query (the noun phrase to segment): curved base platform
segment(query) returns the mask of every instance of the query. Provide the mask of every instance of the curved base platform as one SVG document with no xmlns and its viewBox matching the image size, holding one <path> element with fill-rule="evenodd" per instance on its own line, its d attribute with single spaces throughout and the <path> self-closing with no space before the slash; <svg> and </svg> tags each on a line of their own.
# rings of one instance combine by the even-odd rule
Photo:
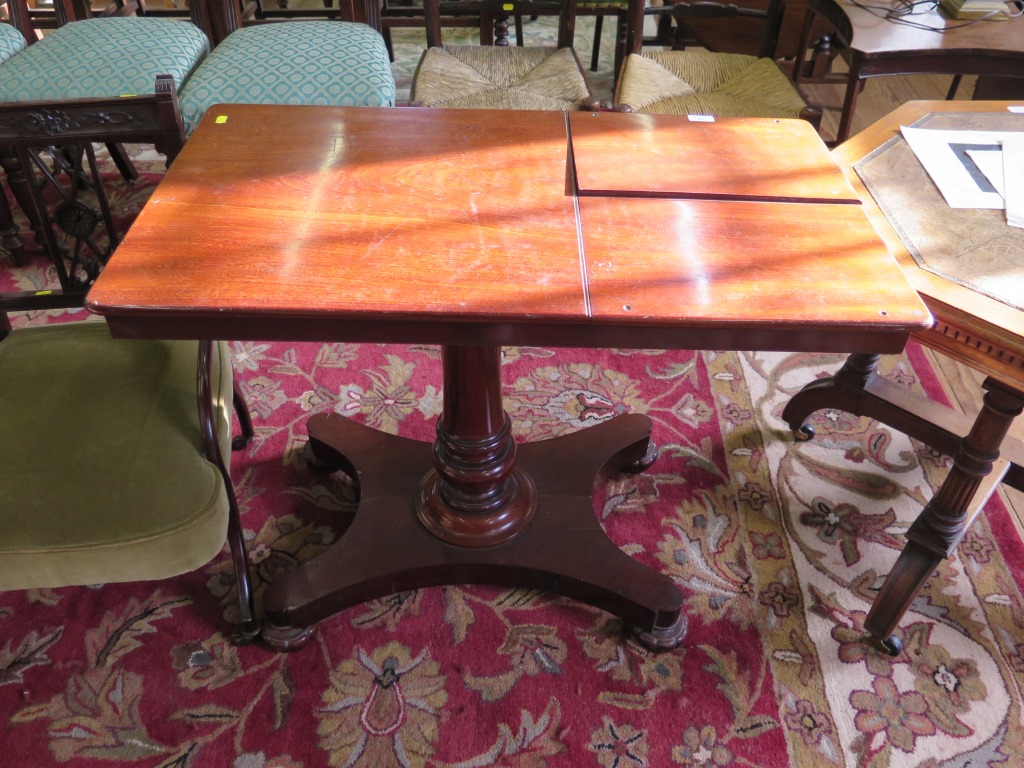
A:
<svg viewBox="0 0 1024 768">
<path fill-rule="evenodd" d="M 517 446 L 516 470 L 531 478 L 536 489 L 536 509 L 527 526 L 512 539 L 489 546 L 459 546 L 441 541 L 419 521 L 416 502 L 423 478 L 434 469 L 432 444 L 386 434 L 332 414 L 313 417 L 309 423 L 310 444 L 316 459 L 357 479 L 360 495 L 360 507 L 350 528 L 340 540 L 314 560 L 276 579 L 263 597 L 268 623 L 263 639 L 278 650 L 294 650 L 302 644 L 294 641 L 316 622 L 343 609 L 396 592 L 433 586 L 470 583 L 528 587 L 556 593 L 602 608 L 622 618 L 639 639 L 655 651 L 677 647 L 687 632 L 680 591 L 672 579 L 630 558 L 607 537 L 599 523 L 591 500 L 595 481 L 604 466 L 613 471 L 640 469 L 652 463 L 651 420 L 641 415 L 624 415 L 598 426 L 558 438 Z"/>
</svg>

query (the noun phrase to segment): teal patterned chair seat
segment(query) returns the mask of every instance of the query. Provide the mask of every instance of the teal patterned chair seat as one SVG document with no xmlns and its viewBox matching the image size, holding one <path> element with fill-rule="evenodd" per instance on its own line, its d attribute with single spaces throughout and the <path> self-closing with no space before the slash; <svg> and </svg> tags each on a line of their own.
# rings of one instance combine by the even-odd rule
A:
<svg viewBox="0 0 1024 768">
<path fill-rule="evenodd" d="M 0 23 L 0 63 L 4 62 L 27 47 L 26 39 L 18 31 L 8 24 Z"/>
<path fill-rule="evenodd" d="M 0 86 L 0 101 L 7 102 L 77 99 L 153 93 L 156 74 L 170 74 L 178 90 L 208 52 L 209 46 L 205 34 L 194 25 L 170 19 L 118 17 L 72 22 L 49 32 L 45 37 L 4 62 Z"/>
<path fill-rule="evenodd" d="M 234 30 L 216 47 L 180 91 L 180 107 L 187 137 L 192 132 L 208 108 L 217 103 L 355 106 L 394 106 L 395 85 L 385 44 L 380 34 L 367 25 L 337 21 L 290 21 L 255 25 Z"/>
</svg>

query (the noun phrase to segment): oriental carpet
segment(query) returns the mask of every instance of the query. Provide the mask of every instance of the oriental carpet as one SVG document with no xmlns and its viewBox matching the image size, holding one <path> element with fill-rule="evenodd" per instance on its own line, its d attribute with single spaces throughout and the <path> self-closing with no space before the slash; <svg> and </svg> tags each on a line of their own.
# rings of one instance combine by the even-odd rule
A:
<svg viewBox="0 0 1024 768">
<path fill-rule="evenodd" d="M 622 636 L 619 621 L 588 606 L 534 591 L 466 585 L 398 594 L 341 613 L 321 623 L 309 647 L 281 656 L 258 644 L 235 648 L 227 638 L 233 614 L 233 576 L 226 556 L 182 578 L 160 582 L 0 593 L 0 764 L 23 766 L 174 766 L 238 768 L 560 766 L 977 766 L 1022 764 L 1017 747 L 1024 742 L 1024 603 L 1021 590 L 1024 549 L 998 497 L 900 623 L 905 652 L 891 659 L 867 640 L 861 626 L 871 599 L 902 543 L 901 534 L 944 477 L 951 461 L 887 428 L 831 410 L 814 415 L 817 439 L 796 444 L 778 415 L 791 393 L 842 363 L 837 355 L 517 347 L 504 351 L 506 405 L 519 440 L 534 440 L 585 427 L 626 411 L 650 415 L 662 456 L 646 474 L 610 476 L 596 488 L 595 513 L 620 548 L 676 579 L 684 593 L 691 628 L 682 648 L 654 655 Z M 421 346 L 232 342 L 234 369 L 255 420 L 256 440 L 231 460 L 258 587 L 337 540 L 356 511 L 347 478 L 313 473 L 301 456 L 308 416 L 333 410 L 381 429 L 429 441 L 441 403 L 439 350 Z M 900 385 L 945 401 L 943 382 L 913 345 L 905 355 L 884 358 L 883 374 Z M 160 175 L 147 172 L 134 186 L 112 179 L 109 190 L 121 220 L 129 222 Z M 5 287 L 38 288 L 53 281 L 42 257 L 16 270 L 3 255 Z M 20 323 L 61 322 L 69 313 L 15 318 Z"/>
<path fill-rule="evenodd" d="M 929 583 L 898 628 L 906 651 L 892 659 L 867 640 L 862 625 L 873 594 L 902 546 L 902 533 L 945 476 L 950 460 L 886 427 L 831 410 L 814 414 L 815 440 L 797 444 L 778 416 L 791 393 L 842 364 L 838 355 L 518 347 L 504 350 L 505 403 L 520 441 L 581 429 L 625 411 L 649 414 L 662 457 L 643 475 L 614 475 L 596 487 L 595 514 L 623 550 L 676 579 L 685 596 L 691 631 L 677 651 L 653 655 L 623 636 L 618 620 L 588 606 L 534 591 L 467 585 L 405 593 L 349 609 L 321 623 L 311 644 L 291 656 L 229 643 L 234 583 L 226 554 L 191 574 L 162 582 L 0 593 L 0 765 L 171 768 L 393 768 L 550 768 L 906 766 L 1024 766 L 1024 545 L 998 496 Z M 441 403 L 439 350 L 422 346 L 232 342 L 234 369 L 253 415 L 257 439 L 231 461 L 257 586 L 337 541 L 356 512 L 347 478 L 313 472 L 301 458 L 308 416 L 333 410 L 381 429 L 429 441 Z M 905 355 L 883 358 L 883 374 L 896 383 L 948 403 L 945 383 L 913 344 Z M 134 185 L 112 178 L 107 191 L 125 226 L 145 202 L 163 164 L 147 150 L 131 148 L 144 175 Z M 42 257 L 16 269 L 0 251 L 0 284 L 34 290 L 54 282 Z M 396 39 L 396 77 L 406 85 L 419 52 Z M 71 313 L 15 317 L 16 324 L 61 322 Z"/>
</svg>

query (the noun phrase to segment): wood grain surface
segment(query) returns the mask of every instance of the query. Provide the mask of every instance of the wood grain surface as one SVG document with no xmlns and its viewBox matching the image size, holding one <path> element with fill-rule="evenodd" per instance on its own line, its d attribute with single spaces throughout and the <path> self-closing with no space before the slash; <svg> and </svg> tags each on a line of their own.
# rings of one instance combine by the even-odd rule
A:
<svg viewBox="0 0 1024 768">
<path fill-rule="evenodd" d="M 119 335 L 269 339 L 662 347 L 798 349 L 829 351 L 899 351 L 909 333 L 929 324 L 927 312 L 843 190 L 837 204 L 685 203 L 652 199 L 577 198 L 571 185 L 567 117 L 559 113 L 231 105 L 212 108 L 90 292 L 89 303 Z M 598 268 L 613 257 L 642 290 L 637 296 L 674 295 L 651 313 L 610 311 L 609 275 Z M 763 151 L 761 132 L 747 134 L 724 129 L 739 156 Z M 811 133 L 793 155 L 824 156 L 820 140 Z M 769 188 L 778 169 L 750 182 L 751 188 Z M 638 138 L 638 164 L 647 163 Z M 662 135 L 678 128 L 660 122 Z"/>
</svg>

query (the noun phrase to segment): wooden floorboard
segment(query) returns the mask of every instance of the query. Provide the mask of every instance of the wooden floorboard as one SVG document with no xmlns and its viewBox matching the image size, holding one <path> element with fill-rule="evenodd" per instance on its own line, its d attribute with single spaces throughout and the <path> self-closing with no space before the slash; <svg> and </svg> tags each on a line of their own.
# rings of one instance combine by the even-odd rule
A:
<svg viewBox="0 0 1024 768">
<path fill-rule="evenodd" d="M 851 135 L 857 133 L 905 102 L 920 99 L 945 99 L 952 77 L 940 75 L 918 75 L 869 78 L 859 98 L 853 121 Z M 938 353 L 927 350 L 936 370 L 944 380 L 950 398 L 961 412 L 972 417 L 980 410 L 983 392 L 980 387 L 983 375 Z M 806 99 L 823 109 L 822 135 L 827 138 L 835 135 L 842 104 L 845 84 L 827 85 L 809 84 L 802 87 Z M 999 493 L 1013 514 L 1018 530 L 1024 539 L 1024 493 L 1002 486 Z M 955 97 L 959 99 L 971 99 L 975 85 L 974 78 L 964 78 Z M 1009 434 L 1024 440 L 1024 417 L 1018 417 Z M 836 61 L 838 71 L 842 69 L 841 61 Z"/>
</svg>

